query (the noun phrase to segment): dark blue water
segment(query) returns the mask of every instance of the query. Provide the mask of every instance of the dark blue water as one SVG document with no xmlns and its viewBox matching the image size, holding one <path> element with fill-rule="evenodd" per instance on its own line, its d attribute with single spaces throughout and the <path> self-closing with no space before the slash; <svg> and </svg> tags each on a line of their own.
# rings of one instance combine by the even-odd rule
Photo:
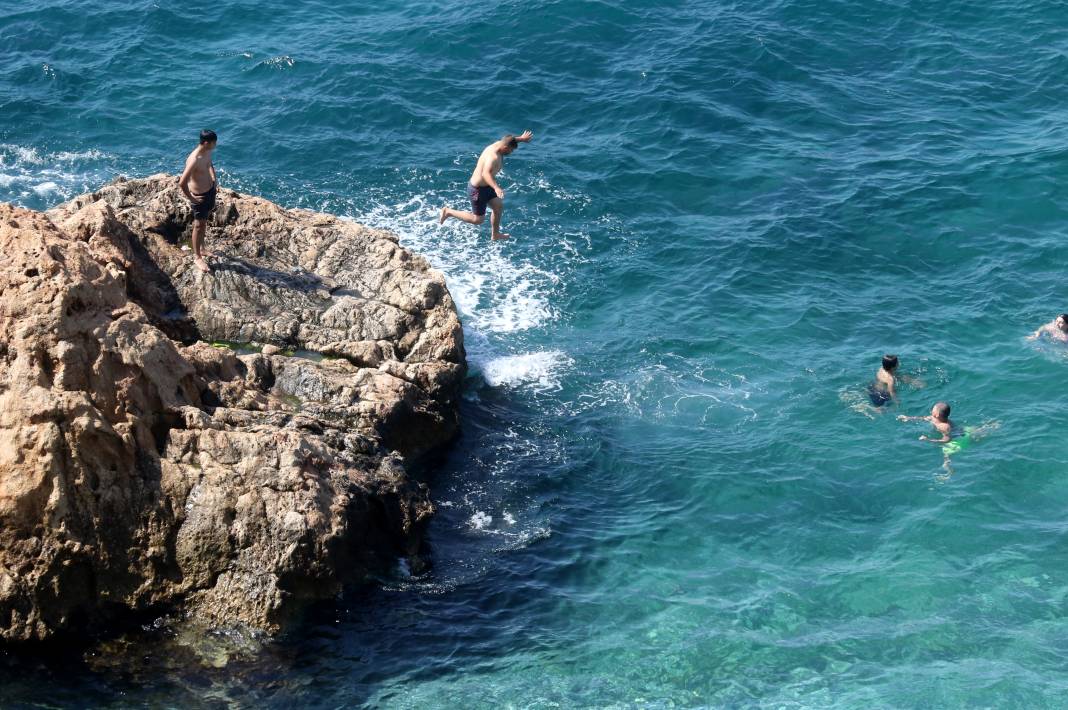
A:
<svg viewBox="0 0 1068 710">
<path fill-rule="evenodd" d="M 434 478 L 433 571 L 421 579 L 395 574 L 323 611 L 296 635 L 262 646 L 238 639 L 185 640 L 148 632 L 125 653 L 103 648 L 49 663 L 7 656 L 0 678 L 4 704 L 466 707 L 1063 707 L 1068 689 L 1068 554 L 1065 351 L 1024 337 L 1068 306 L 1063 277 L 1068 251 L 1067 5 L 1053 2 L 733 2 L 356 3 L 296 2 L 27 2 L 0 4 L 0 199 L 44 209 L 116 176 L 179 170 L 201 127 L 218 131 L 217 165 L 223 186 L 389 228 L 443 271 L 462 311 L 472 368 L 463 403 L 464 430 Z M 441 204 L 463 207 L 465 183 L 478 152 L 502 133 L 531 128 L 536 137 L 506 161 L 504 226 L 514 240 L 491 245 L 487 225 L 435 224 Z M 917 439 L 926 427 L 896 422 L 893 414 L 926 414 L 942 398 L 952 403 L 954 421 L 987 433 L 944 468 L 941 450 Z M 887 351 L 918 381 L 888 414 L 869 410 L 863 388 Z"/>
</svg>

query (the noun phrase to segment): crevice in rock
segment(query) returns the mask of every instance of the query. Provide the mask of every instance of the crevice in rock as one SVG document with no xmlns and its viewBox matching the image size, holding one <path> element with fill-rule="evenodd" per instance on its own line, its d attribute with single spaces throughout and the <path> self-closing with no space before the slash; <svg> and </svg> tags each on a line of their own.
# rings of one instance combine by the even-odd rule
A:
<svg viewBox="0 0 1068 710">
<path fill-rule="evenodd" d="M 169 435 L 171 430 L 185 430 L 185 425 L 184 418 L 178 413 L 162 411 L 156 414 L 153 419 L 150 429 L 156 446 L 156 451 L 161 455 L 164 453 Z"/>
<path fill-rule="evenodd" d="M 169 212 L 163 220 L 153 225 L 147 227 L 147 231 L 160 235 L 166 241 L 173 246 L 177 246 L 183 238 L 186 232 L 191 232 L 192 222 L 190 218 L 180 216 L 173 212 Z"/>
</svg>

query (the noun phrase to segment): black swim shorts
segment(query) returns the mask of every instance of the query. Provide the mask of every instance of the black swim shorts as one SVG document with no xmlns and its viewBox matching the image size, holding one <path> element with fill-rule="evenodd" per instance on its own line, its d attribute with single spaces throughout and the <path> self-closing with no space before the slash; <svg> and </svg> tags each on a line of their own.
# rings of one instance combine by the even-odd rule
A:
<svg viewBox="0 0 1068 710">
<path fill-rule="evenodd" d="M 199 220 L 207 220 L 211 212 L 215 207 L 217 191 L 217 183 L 205 193 L 193 193 L 195 197 L 201 198 L 201 203 L 192 205 L 194 219 Z"/>
<path fill-rule="evenodd" d="M 497 197 L 494 188 L 487 186 L 478 187 L 468 183 L 468 195 L 470 199 L 472 207 L 472 212 L 476 215 L 485 215 L 489 201 Z"/>
<path fill-rule="evenodd" d="M 881 389 L 874 384 L 869 384 L 868 391 L 869 398 L 873 406 L 878 407 L 884 406 L 892 401 L 892 397 L 888 391 Z"/>
</svg>

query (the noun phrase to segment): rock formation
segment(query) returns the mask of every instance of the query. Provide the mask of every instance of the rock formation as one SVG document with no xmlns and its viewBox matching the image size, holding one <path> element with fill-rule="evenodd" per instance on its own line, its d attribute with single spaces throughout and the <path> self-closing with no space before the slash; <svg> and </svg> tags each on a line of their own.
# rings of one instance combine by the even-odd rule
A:
<svg viewBox="0 0 1068 710">
<path fill-rule="evenodd" d="M 210 626 L 244 625 L 273 633 L 307 601 L 333 597 L 345 582 L 418 550 L 421 527 L 433 510 L 425 486 L 407 477 L 406 466 L 452 437 L 457 427 L 457 398 L 465 367 L 461 325 L 443 279 L 424 259 L 401 248 L 393 235 L 322 214 L 289 209 L 223 189 L 207 233 L 214 272 L 200 275 L 182 244 L 190 235 L 191 214 L 172 176 L 119 181 L 43 214 L 0 204 L 0 460 L 0 639 L 43 640 L 147 613 L 176 612 Z"/>
</svg>

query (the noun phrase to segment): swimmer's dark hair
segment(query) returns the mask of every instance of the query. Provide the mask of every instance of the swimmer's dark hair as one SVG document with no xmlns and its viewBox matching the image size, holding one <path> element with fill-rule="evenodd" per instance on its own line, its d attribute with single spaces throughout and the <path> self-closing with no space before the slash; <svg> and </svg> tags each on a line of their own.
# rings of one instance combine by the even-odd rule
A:
<svg viewBox="0 0 1068 710">
<path fill-rule="evenodd" d="M 205 129 L 200 132 L 200 144 L 213 143 L 217 142 L 217 136 L 215 132 L 209 129 Z"/>
<path fill-rule="evenodd" d="M 936 416 L 942 419 L 948 419 L 950 414 L 951 408 L 949 404 L 945 402 L 938 402 L 933 406 L 936 411 Z"/>
<path fill-rule="evenodd" d="M 1057 316 L 1057 318 L 1062 319 L 1068 321 L 1068 313 L 1062 313 Z"/>
<path fill-rule="evenodd" d="M 899 366 L 898 356 L 889 354 L 885 354 L 882 359 L 882 368 L 885 370 L 890 371 Z"/>
<path fill-rule="evenodd" d="M 505 146 L 509 148 L 514 149 L 518 146 L 518 140 L 513 134 L 507 134 L 502 137 L 501 141 Z"/>
</svg>

